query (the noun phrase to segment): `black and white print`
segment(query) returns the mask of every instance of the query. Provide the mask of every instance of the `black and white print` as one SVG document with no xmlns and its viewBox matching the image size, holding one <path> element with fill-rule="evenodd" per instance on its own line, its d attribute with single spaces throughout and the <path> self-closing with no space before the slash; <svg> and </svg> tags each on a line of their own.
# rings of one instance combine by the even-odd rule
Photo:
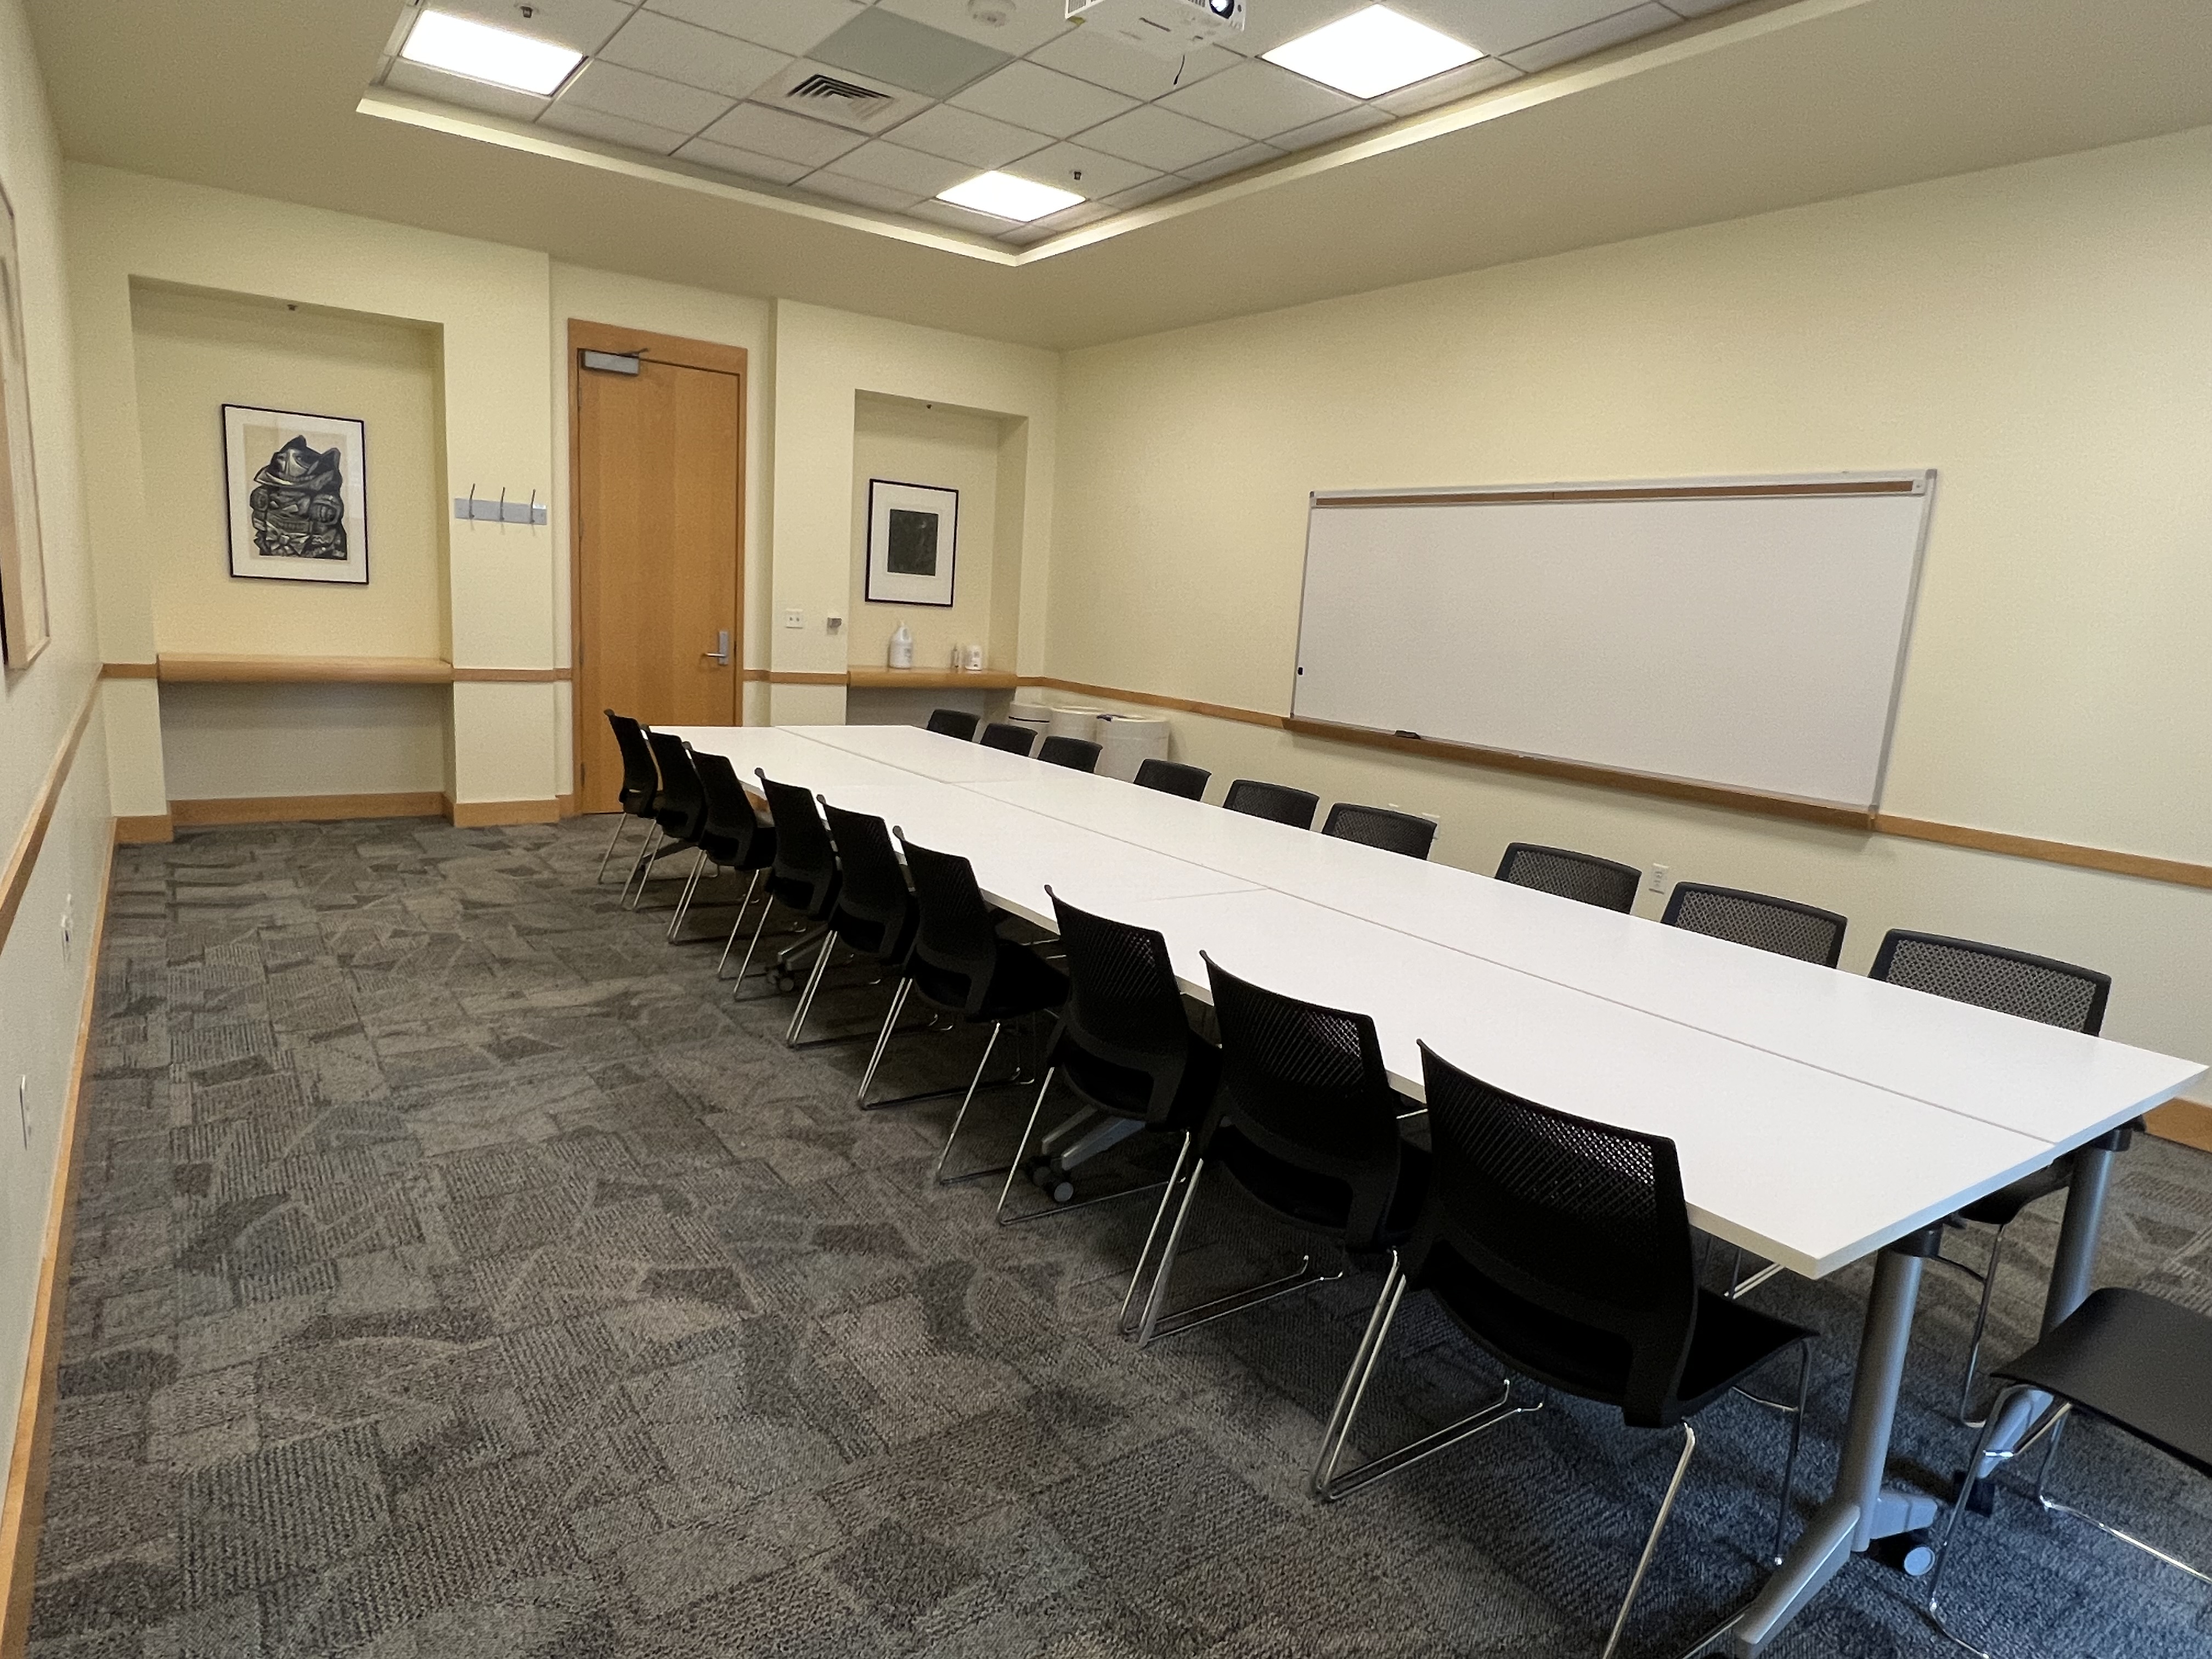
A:
<svg viewBox="0 0 2212 1659">
<path fill-rule="evenodd" d="M 361 584 L 368 582 L 365 491 L 365 425 L 361 420 L 225 404 L 222 409 L 228 489 L 230 572 L 235 577 Z"/>
</svg>

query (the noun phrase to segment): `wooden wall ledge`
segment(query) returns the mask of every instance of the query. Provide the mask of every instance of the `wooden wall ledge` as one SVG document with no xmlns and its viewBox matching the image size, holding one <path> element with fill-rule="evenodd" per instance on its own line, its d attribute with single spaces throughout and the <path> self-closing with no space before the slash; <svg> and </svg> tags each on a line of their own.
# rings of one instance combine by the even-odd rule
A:
<svg viewBox="0 0 2212 1659">
<path fill-rule="evenodd" d="M 163 653 L 155 663 L 110 663 L 103 665 L 103 678 L 154 678 L 170 684 L 378 684 L 527 682 L 549 683 L 570 679 L 570 668 L 459 667 L 443 659 L 396 657 L 303 657 Z"/>
</svg>

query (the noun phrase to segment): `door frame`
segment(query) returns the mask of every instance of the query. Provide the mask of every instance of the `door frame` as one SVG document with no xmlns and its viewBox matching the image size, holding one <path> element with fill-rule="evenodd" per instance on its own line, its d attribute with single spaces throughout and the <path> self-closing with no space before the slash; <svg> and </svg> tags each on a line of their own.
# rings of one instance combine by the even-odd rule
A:
<svg viewBox="0 0 2212 1659">
<path fill-rule="evenodd" d="M 585 349 L 641 356 L 675 366 L 732 374 L 738 380 L 736 468 L 736 606 L 732 637 L 733 715 L 737 724 L 744 724 L 746 570 L 750 353 L 743 348 L 572 317 L 568 319 L 566 357 L 568 436 L 568 509 L 565 526 L 569 578 L 569 650 L 573 707 L 569 799 L 578 797 L 576 768 L 591 723 L 604 717 L 591 690 L 597 665 L 580 663 L 585 630 L 586 592 L 578 536 L 581 515 L 580 353 Z"/>
</svg>

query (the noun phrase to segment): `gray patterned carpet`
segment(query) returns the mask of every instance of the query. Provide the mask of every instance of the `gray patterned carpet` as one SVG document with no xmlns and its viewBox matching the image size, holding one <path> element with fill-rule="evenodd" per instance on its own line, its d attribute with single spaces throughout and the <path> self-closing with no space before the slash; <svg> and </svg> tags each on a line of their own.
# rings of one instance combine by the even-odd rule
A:
<svg viewBox="0 0 2212 1659">
<path fill-rule="evenodd" d="M 862 1117 L 852 1109 L 853 1049 L 783 1050 L 784 999 L 738 1006 L 711 979 L 713 948 L 664 946 L 661 916 L 625 914 L 590 879 L 606 821 L 471 831 L 419 822 L 212 830 L 120 854 L 100 977 L 96 1051 L 32 1651 L 40 1659 L 316 1655 L 672 1659 L 679 1656 L 1594 1655 L 1676 1447 L 1571 1401 L 1324 1512 L 1303 1495 L 1313 1438 L 1376 1281 L 1363 1275 L 1138 1354 L 1111 1328 L 1141 1202 L 999 1231 L 981 1188 L 928 1189 L 944 1107 Z M 2212 1597 L 2108 1540 L 2044 1516 L 2012 1487 L 1954 1564 L 1961 1623 L 2019 1659 L 2178 1659 L 2212 1647 Z M 1703 1628 L 1756 1583 L 1783 1434 L 1767 1413 L 1729 1401 L 1700 1420 L 1704 1445 L 1628 1645 L 1656 1656 Z M 2152 1142 L 2123 1160 L 2102 1271 L 2212 1308 L 2212 1157 Z M 2074 1435 L 2061 1480 L 2200 1559 L 2212 1558 L 2212 1492 L 2094 1428 Z M 1376 1446 L 1455 1414 L 1494 1387 L 1495 1371 L 1418 1304 L 1403 1317 L 1362 1438 Z M 1853 1659 L 1950 1652 L 1916 1616 L 1906 1580 L 1860 1561 L 1781 1646 L 1786 1659 Z M 1963 1279 L 1931 1272 L 1898 1456 L 1933 1480 L 1961 1458 L 1966 1437 L 1942 1415 L 1970 1308 Z M 1778 1279 L 1760 1297 L 1825 1332 L 1799 1510 L 1831 1477 L 1864 1270 L 1817 1285 Z M 1267 1230 L 1225 1206 L 1202 1214 L 1187 1262 L 1193 1292 L 1274 1258 Z M 976 1050 L 969 1035 L 908 1038 L 896 1087 L 963 1075 Z M 2024 1340 L 2040 1290 L 2027 1270 L 2007 1277 L 1996 1346 Z M 1012 1137 L 1012 1094 L 979 1109 L 978 1157 Z M 855 984 L 825 1004 L 835 1018 L 872 1022 L 884 991 Z M 2022 1224 L 2022 1261 L 2047 1261 L 2053 1206 Z"/>
</svg>

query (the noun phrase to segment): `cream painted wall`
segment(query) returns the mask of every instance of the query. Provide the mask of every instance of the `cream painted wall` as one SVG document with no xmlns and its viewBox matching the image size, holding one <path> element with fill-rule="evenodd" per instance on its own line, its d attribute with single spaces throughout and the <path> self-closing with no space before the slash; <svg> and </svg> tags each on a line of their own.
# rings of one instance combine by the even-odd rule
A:
<svg viewBox="0 0 2212 1659">
<path fill-rule="evenodd" d="M 165 771 L 172 799 L 178 801 L 272 796 L 443 793 L 447 788 L 448 692 L 439 685 L 257 684 L 190 684 L 162 687 L 161 726 Z"/>
<path fill-rule="evenodd" d="M 855 399 L 849 596 L 846 611 L 848 661 L 855 666 L 885 667 L 890 635 L 902 623 L 913 633 L 917 667 L 947 668 L 952 645 L 990 645 L 998 514 L 997 492 L 1002 420 L 961 410 L 863 394 Z M 866 601 L 866 585 L 870 480 L 878 478 L 959 491 L 953 605 L 948 608 Z M 1019 581 L 1018 545 L 1011 579 Z"/>
<path fill-rule="evenodd" d="M 10 857 L 29 823 L 34 803 L 88 697 L 99 697 L 92 572 L 84 525 L 63 219 L 62 164 L 21 0 L 0 0 L 0 179 L 15 213 L 21 279 L 27 375 L 51 632 L 50 642 L 36 659 L 0 673 L 0 861 Z M 28 1107 L 27 1134 L 11 1123 L 0 1137 L 0 1424 L 15 1425 L 65 1098 L 91 959 L 88 947 L 111 830 L 104 719 L 95 705 L 0 956 L 0 1075 L 9 1095 L 23 1078 Z"/>
<path fill-rule="evenodd" d="M 1935 466 L 1942 471 L 1885 804 L 1894 813 L 2212 862 L 2212 668 L 2202 636 L 2212 605 L 2212 131 L 2200 131 L 1071 354 L 1064 362 L 1048 672 L 1270 712 L 1288 706 L 1308 492 L 1323 489 Z M 1699 878 L 1790 893 L 1853 915 L 1849 963 L 1863 968 L 1886 927 L 1934 927 L 2076 958 L 2113 971 L 2112 1035 L 2212 1058 L 2212 894 L 1879 837 L 1856 837 L 1347 750 L 1220 721 L 1177 715 L 1177 747 L 1200 763 L 1441 813 L 1440 857 L 1486 868 L 1509 838 L 1549 839 Z"/>
</svg>

